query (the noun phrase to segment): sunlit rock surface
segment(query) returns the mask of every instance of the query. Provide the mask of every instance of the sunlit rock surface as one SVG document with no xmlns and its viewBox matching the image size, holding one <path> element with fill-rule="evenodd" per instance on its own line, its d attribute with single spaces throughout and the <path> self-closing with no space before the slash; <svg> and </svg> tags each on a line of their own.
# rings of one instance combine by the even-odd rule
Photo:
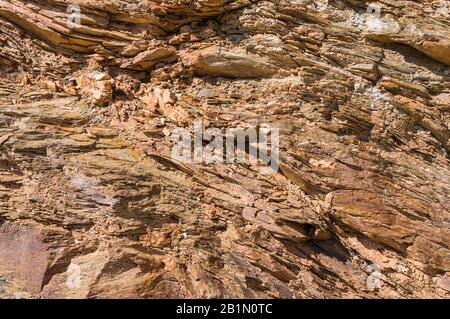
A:
<svg viewBox="0 0 450 319">
<path fill-rule="evenodd" d="M 448 1 L 282 0 L 261 1 L 251 0 L 166 0 L 71 0 L 0 1 L 0 298 L 383 298 L 448 298 L 450 290 L 450 9 Z M 202 118 L 205 128 L 244 128 L 265 126 L 280 129 L 280 159 L 278 172 L 263 174 L 259 163 L 179 163 L 170 157 L 174 143 L 169 133 L 179 127 L 192 129 L 196 118 Z"/>
</svg>

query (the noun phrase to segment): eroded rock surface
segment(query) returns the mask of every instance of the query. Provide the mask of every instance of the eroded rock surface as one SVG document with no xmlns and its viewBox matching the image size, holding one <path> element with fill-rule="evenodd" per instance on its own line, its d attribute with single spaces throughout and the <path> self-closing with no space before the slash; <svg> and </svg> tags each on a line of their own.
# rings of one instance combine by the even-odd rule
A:
<svg viewBox="0 0 450 319">
<path fill-rule="evenodd" d="M 0 298 L 212 298 L 223 297 L 248 298 L 398 298 L 427 297 L 448 298 L 450 291 L 450 9 L 447 1 L 283 0 L 182 1 L 84 0 L 4 0 L 0 2 Z M 263 175 L 260 164 L 190 164 L 173 161 L 171 133 L 176 127 L 193 128 L 195 119 L 202 118 L 205 127 L 234 128 L 267 126 L 280 129 L 280 171 Z M 81 14 L 79 25 L 73 18 L 78 7 Z"/>
</svg>

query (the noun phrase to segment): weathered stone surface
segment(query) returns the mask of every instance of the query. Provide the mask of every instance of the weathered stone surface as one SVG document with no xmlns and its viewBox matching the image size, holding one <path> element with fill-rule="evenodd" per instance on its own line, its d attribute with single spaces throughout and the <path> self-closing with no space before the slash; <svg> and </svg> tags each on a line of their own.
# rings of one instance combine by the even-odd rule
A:
<svg viewBox="0 0 450 319">
<path fill-rule="evenodd" d="M 185 60 L 184 64 L 193 68 L 196 73 L 205 75 L 220 76 L 234 78 L 249 78 L 269 76 L 274 75 L 278 69 L 275 66 L 265 61 L 256 55 L 249 54 L 243 50 L 228 50 L 217 47 L 211 47 L 188 54 Z"/>
<path fill-rule="evenodd" d="M 280 1 L 78 0 L 26 1 L 0 0 L 0 298 L 332 298 L 448 298 L 450 266 L 450 50 L 448 2 L 444 0 L 402 1 Z M 280 129 L 280 170 L 263 175 L 259 164 L 181 163 L 171 158 L 171 132 L 180 127 L 191 129 L 199 116 L 206 128 L 252 128 L 271 127 Z M 81 6 L 81 25 L 68 25 L 68 4 Z M 366 282 L 374 268 L 380 271 L 381 284 L 371 288 Z"/>
</svg>

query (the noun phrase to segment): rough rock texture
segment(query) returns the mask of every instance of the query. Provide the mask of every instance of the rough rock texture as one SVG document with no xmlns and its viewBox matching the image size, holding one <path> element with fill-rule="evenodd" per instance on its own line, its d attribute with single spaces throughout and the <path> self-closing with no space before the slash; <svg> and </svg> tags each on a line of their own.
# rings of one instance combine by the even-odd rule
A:
<svg viewBox="0 0 450 319">
<path fill-rule="evenodd" d="M 0 298 L 173 298 L 177 297 L 296 298 L 373 298 L 450 297 L 450 10 L 448 0 L 393 1 L 327 0 L 146 0 L 1 0 L 0 5 Z M 257 164 L 185 164 L 172 160 L 170 133 L 177 127 L 191 128 L 199 116 L 206 127 L 228 128 L 269 126 L 280 129 L 280 171 L 264 175 Z M 74 15 L 67 5 L 80 5 L 81 24 L 67 25 Z"/>
</svg>

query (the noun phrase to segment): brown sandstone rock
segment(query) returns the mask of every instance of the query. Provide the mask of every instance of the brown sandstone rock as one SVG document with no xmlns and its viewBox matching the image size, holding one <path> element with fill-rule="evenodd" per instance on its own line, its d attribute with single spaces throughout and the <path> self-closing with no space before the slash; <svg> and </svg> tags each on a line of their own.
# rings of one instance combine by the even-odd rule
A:
<svg viewBox="0 0 450 319">
<path fill-rule="evenodd" d="M 450 249 L 450 59 L 449 9 L 442 0 L 406 1 L 278 1 L 79 0 L 0 0 L 0 298 L 449 298 Z M 172 158 L 171 132 L 180 126 L 191 133 L 196 119 L 202 118 L 204 128 L 235 128 L 280 128 L 280 169 L 273 173 L 260 163 L 182 163 Z M 66 10 L 69 4 L 80 6 L 80 25 L 67 24 L 72 14 Z M 380 269 L 381 284 L 375 289 L 366 283 L 374 269 Z M 209 144 L 205 135 L 200 144 Z"/>
</svg>

